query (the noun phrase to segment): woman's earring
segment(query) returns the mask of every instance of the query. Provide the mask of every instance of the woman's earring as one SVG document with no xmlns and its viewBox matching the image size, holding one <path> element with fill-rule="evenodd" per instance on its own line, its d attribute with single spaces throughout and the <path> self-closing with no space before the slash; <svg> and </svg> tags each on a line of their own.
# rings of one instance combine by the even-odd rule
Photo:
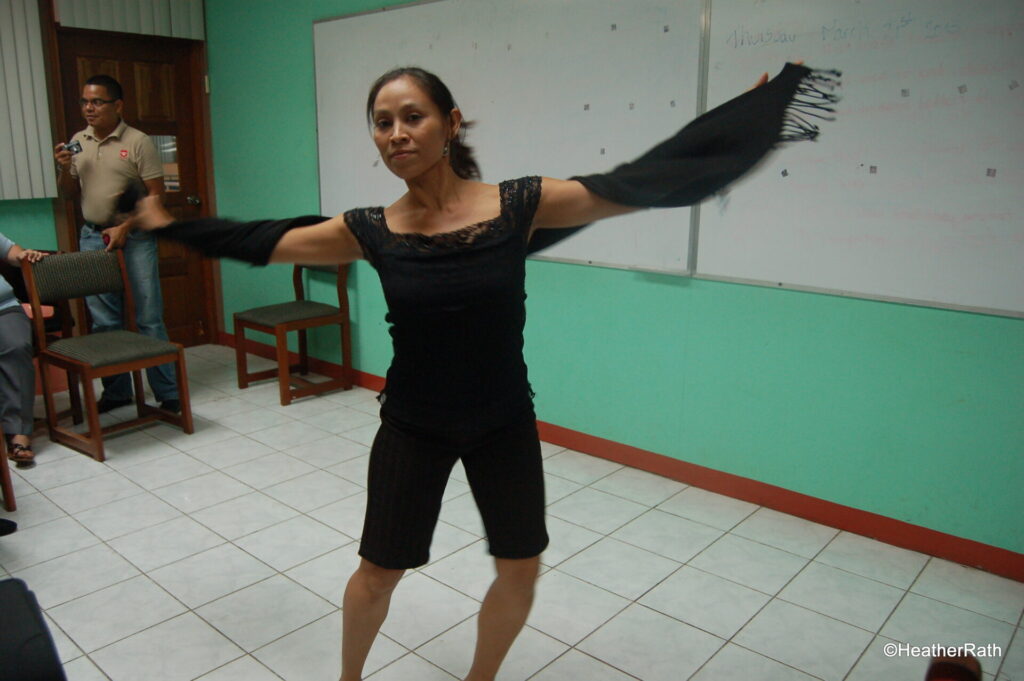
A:
<svg viewBox="0 0 1024 681">
<path fill-rule="evenodd" d="M 449 155 L 450 149 L 450 144 L 451 143 L 447 142 L 446 143 L 443 150 L 443 156 L 446 157 Z"/>
</svg>

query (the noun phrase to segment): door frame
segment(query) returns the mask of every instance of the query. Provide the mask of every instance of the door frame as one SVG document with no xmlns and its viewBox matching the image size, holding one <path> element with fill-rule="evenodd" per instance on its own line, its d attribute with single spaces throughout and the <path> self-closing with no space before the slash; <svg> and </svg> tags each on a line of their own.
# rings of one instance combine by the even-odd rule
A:
<svg viewBox="0 0 1024 681">
<path fill-rule="evenodd" d="M 196 161 L 197 191 L 201 201 L 200 214 L 204 217 L 216 214 L 214 181 L 212 170 L 212 143 L 210 135 L 210 117 L 209 96 L 206 88 L 207 78 L 206 46 L 204 41 L 158 36 L 147 36 L 156 41 L 170 41 L 188 48 L 189 71 L 195 76 L 189 80 L 193 105 L 193 150 Z M 50 107 L 51 125 L 55 139 L 66 141 L 79 127 L 70 126 L 65 116 L 64 85 L 62 81 L 60 63 L 59 32 L 115 38 L 133 34 L 64 27 L 57 23 L 53 0 L 38 0 L 39 6 Z M 219 261 L 203 257 L 201 261 L 203 285 L 208 294 L 203 301 L 202 317 L 207 333 L 208 342 L 216 343 L 223 334 L 223 302 L 220 265 Z M 58 197 L 53 200 L 53 211 L 58 248 L 63 251 L 78 251 L 78 229 L 74 202 Z"/>
</svg>

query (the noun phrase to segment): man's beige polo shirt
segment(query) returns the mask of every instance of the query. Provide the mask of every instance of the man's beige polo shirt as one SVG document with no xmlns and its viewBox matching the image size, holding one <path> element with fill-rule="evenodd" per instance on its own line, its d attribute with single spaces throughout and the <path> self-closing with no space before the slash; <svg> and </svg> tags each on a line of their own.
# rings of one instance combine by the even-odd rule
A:
<svg viewBox="0 0 1024 681">
<path fill-rule="evenodd" d="M 92 126 L 75 134 L 73 140 L 81 141 L 82 151 L 74 156 L 71 171 L 72 176 L 79 180 L 82 192 L 81 206 L 84 219 L 99 226 L 109 226 L 113 219 L 117 199 L 132 181 L 157 179 L 163 176 L 162 164 L 157 149 L 148 135 L 128 125 L 122 119 L 113 132 L 101 141 L 96 138 Z"/>
</svg>

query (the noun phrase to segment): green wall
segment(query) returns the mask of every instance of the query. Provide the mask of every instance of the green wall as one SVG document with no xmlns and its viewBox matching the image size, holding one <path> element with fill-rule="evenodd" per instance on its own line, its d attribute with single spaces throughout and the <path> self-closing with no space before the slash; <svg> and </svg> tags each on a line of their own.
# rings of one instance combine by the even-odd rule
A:
<svg viewBox="0 0 1024 681">
<path fill-rule="evenodd" d="M 540 419 L 568 428 L 1010 550 L 1024 553 L 1024 321 L 1020 320 L 797 292 L 553 263 L 529 263 L 527 353 Z M 248 218 L 316 213 L 319 207 L 312 35 L 312 21 L 383 6 L 381 0 L 314 0 L 294 1 L 206 0 L 217 206 L 221 215 Z M 351 288 L 356 366 L 362 371 L 383 375 L 390 356 L 383 301 L 375 275 L 365 263 L 356 264 Z M 225 314 L 287 294 L 287 267 L 258 270 L 226 261 L 223 267 Z M 316 340 L 322 357 L 337 361 L 336 340 Z M 329 283 L 313 281 L 316 296 L 329 300 Z M 361 106 L 362 92 L 353 94 L 353 106 Z"/>
<path fill-rule="evenodd" d="M 53 211 L 53 201 L 49 199 L 29 199 L 25 200 L 10 200 L 0 201 L 0 231 L 16 243 L 24 247 L 51 250 L 57 249 L 57 242 Z"/>
</svg>

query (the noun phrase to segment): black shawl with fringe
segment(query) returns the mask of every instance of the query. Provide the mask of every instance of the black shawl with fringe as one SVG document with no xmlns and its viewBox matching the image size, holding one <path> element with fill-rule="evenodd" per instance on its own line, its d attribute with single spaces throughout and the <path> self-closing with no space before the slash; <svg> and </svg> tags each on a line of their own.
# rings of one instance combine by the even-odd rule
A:
<svg viewBox="0 0 1024 681">
<path fill-rule="evenodd" d="M 775 78 L 701 115 L 678 132 L 633 161 L 621 165 L 607 173 L 573 177 L 593 193 L 618 204 L 640 207 L 677 207 L 695 204 L 721 191 L 756 166 L 773 149 L 781 143 L 816 139 L 820 131 L 812 119 L 831 120 L 834 109 L 839 73 L 788 63 Z M 210 257 L 230 257 L 259 265 L 266 265 L 276 244 L 288 230 L 328 220 L 322 216 L 305 216 L 286 220 L 242 222 L 211 218 L 172 223 L 156 232 L 159 237 L 183 242 Z M 529 245 L 528 253 L 536 253 L 568 237 L 587 225 L 572 228 L 535 230 Z"/>
</svg>

